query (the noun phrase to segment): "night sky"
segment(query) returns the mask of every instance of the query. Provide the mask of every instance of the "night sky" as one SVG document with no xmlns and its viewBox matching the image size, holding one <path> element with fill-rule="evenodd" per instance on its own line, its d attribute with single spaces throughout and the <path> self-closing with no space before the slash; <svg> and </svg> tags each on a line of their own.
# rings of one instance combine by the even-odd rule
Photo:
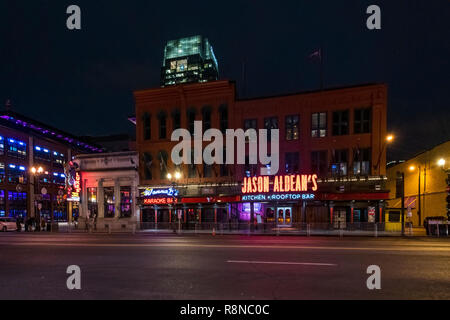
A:
<svg viewBox="0 0 450 320">
<path fill-rule="evenodd" d="M 318 66 L 307 58 L 316 48 L 323 47 L 324 53 L 325 87 L 332 87 L 384 81 L 389 85 L 388 127 L 396 136 L 395 144 L 389 149 L 389 159 L 405 158 L 450 138 L 450 66 L 450 0 L 343 1 L 261 1 L 110 1 L 102 0 L 88 1 L 0 0 L 0 105 L 10 98 L 15 111 L 78 135 L 102 135 L 133 132 L 134 126 L 126 120 L 134 111 L 132 90 L 159 86 L 163 49 L 167 40 L 199 34 L 209 38 L 218 59 L 221 79 L 236 80 L 240 96 L 253 97 L 318 89 L 319 82 Z M 82 12 L 82 31 L 69 31 L 66 27 L 66 8 L 72 4 L 80 5 Z M 382 9 L 382 30 L 371 31 L 366 28 L 366 7 L 377 3 Z M 245 60 L 247 72 L 245 87 L 242 81 L 242 64 Z"/>
</svg>

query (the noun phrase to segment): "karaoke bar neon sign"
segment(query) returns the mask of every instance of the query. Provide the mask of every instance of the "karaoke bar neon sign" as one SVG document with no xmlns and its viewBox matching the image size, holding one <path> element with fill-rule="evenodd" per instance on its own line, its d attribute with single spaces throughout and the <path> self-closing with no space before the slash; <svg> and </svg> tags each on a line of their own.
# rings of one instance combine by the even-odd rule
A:
<svg viewBox="0 0 450 320">
<path fill-rule="evenodd" d="M 311 175 L 299 174 L 294 175 L 274 176 L 268 176 L 248 177 L 244 178 L 242 189 L 242 194 L 270 193 L 268 192 L 276 193 L 280 193 L 317 191 L 318 187 L 317 182 L 318 178 L 316 174 Z"/>
<path fill-rule="evenodd" d="M 146 188 L 146 189 L 142 191 L 142 196 L 145 197 L 164 196 L 170 196 L 174 197 L 178 196 L 179 192 L 177 189 L 171 187 L 171 188 L 164 189 L 160 189 Z"/>
</svg>

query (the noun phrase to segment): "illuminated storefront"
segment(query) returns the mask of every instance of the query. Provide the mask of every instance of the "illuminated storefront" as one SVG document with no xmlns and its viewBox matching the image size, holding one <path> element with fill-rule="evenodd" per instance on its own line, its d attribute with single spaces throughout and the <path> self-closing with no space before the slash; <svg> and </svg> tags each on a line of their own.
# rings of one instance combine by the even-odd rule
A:
<svg viewBox="0 0 450 320">
<path fill-rule="evenodd" d="M 90 221 L 97 228 L 105 228 L 106 226 L 116 229 L 130 229 L 135 228 L 137 223 L 140 219 L 140 212 L 139 208 L 136 204 L 137 194 L 137 187 L 139 180 L 136 164 L 137 162 L 137 156 L 136 152 L 128 152 L 123 152 L 105 153 L 101 155 L 80 155 L 74 158 L 74 162 L 78 164 L 78 170 L 74 180 L 73 188 L 71 192 L 71 200 L 80 200 L 71 203 L 75 204 L 79 203 L 79 223 L 81 227 L 86 227 L 86 221 Z"/>
</svg>

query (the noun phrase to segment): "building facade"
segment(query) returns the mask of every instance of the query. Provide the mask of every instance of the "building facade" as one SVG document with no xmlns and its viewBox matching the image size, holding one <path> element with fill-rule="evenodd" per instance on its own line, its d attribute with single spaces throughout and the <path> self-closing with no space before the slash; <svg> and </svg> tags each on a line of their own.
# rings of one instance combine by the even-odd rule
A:
<svg viewBox="0 0 450 320">
<path fill-rule="evenodd" d="M 7 216 L 25 219 L 32 217 L 38 219 L 42 218 L 48 221 L 60 222 L 67 221 L 78 215 L 78 211 L 67 197 L 67 163 L 78 153 L 101 152 L 101 149 L 69 134 L 36 121 L 11 111 L 2 111 L 0 115 L 0 216 Z"/>
<path fill-rule="evenodd" d="M 86 225 L 86 220 L 89 219 L 95 227 L 102 229 L 109 227 L 112 229 L 123 229 L 128 230 L 134 228 L 140 220 L 140 213 L 136 203 L 139 178 L 137 167 L 138 163 L 137 153 L 132 151 L 118 152 L 98 154 L 86 154 L 76 156 L 74 160 L 78 165 L 78 171 L 80 183 L 79 189 L 81 198 L 79 225 L 83 229 Z"/>
<path fill-rule="evenodd" d="M 403 172 L 404 178 L 404 196 L 405 222 L 412 222 L 412 226 L 421 226 L 426 217 L 435 217 L 440 216 L 447 217 L 448 169 L 450 165 L 450 141 L 447 141 L 408 160 L 397 164 L 388 166 L 387 173 L 388 180 L 387 186 L 390 191 L 387 207 L 387 211 L 388 215 L 387 220 L 398 224 L 401 220 L 401 199 L 398 195 L 397 191 L 397 181 Z M 444 160 L 440 165 L 439 160 Z"/>
<path fill-rule="evenodd" d="M 204 82 L 218 80 L 218 63 L 208 39 L 201 36 L 190 37 L 167 41 L 164 51 L 164 58 L 163 65 L 161 69 L 161 87 L 185 83 Z"/>
<path fill-rule="evenodd" d="M 235 84 L 226 80 L 207 83 L 186 85 L 145 90 L 135 92 L 136 110 L 137 147 L 140 164 L 140 184 L 139 203 L 142 209 L 142 221 L 172 222 L 179 219 L 187 223 L 225 222 L 234 221 L 239 222 L 272 223 L 288 227 L 294 223 L 331 223 L 337 228 L 344 228 L 347 223 L 382 221 L 384 202 L 389 196 L 385 186 L 386 176 L 385 172 L 387 88 L 383 84 L 367 85 L 254 99 L 236 100 Z M 178 128 L 185 128 L 194 138 L 195 134 L 195 121 L 202 121 L 203 132 L 211 128 L 219 129 L 224 135 L 227 129 L 254 129 L 279 130 L 279 169 L 275 176 L 264 177 L 260 174 L 262 163 L 249 164 L 251 142 L 247 139 L 245 143 L 245 160 L 243 164 L 222 164 L 208 165 L 204 163 L 175 165 L 171 161 L 172 148 L 179 142 L 171 142 L 171 133 Z M 223 151 L 224 156 L 231 151 L 227 144 Z M 202 142 L 202 148 L 206 147 L 211 142 Z"/>
</svg>

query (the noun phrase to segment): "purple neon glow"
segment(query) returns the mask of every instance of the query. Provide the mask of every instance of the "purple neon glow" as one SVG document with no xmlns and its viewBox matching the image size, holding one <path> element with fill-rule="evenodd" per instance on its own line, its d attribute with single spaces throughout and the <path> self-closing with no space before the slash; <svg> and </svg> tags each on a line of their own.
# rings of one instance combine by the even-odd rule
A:
<svg viewBox="0 0 450 320">
<path fill-rule="evenodd" d="M 57 134 L 54 132 L 50 132 L 49 130 L 38 127 L 32 124 L 28 124 L 27 122 L 17 119 L 18 120 L 14 119 L 14 117 L 6 115 L 2 115 L 0 118 L 3 119 L 13 122 L 18 125 L 22 125 L 24 127 L 28 127 L 34 130 L 39 132 L 44 135 L 52 134 L 53 136 Z M 99 148 L 94 147 L 80 141 L 76 141 L 76 142 L 78 146 L 82 146 L 93 151 L 99 152 L 103 152 L 103 150 Z M 58 134 L 56 138 L 63 139 L 70 143 L 74 143 L 75 140 L 71 138 Z"/>
</svg>

